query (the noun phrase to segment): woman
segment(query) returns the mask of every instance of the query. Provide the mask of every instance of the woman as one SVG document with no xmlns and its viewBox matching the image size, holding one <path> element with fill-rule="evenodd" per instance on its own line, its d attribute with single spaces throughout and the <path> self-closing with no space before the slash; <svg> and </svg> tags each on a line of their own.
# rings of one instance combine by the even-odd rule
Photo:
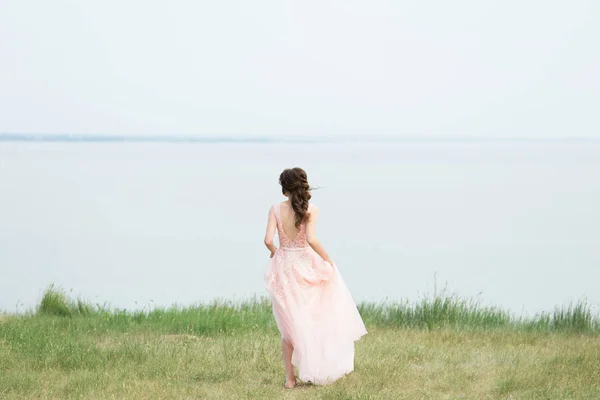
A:
<svg viewBox="0 0 600 400">
<path fill-rule="evenodd" d="M 282 350 L 286 373 L 285 388 L 292 388 L 297 384 L 293 366 L 298 367 L 298 376 L 300 380 L 320 385 L 332 383 L 354 369 L 354 342 L 367 332 L 353 300 L 335 264 L 316 237 L 316 227 L 319 211 L 315 205 L 309 203 L 311 195 L 306 173 L 302 168 L 284 169 L 279 179 L 283 194 L 289 199 L 270 208 L 265 239 L 265 244 L 272 254 L 265 275 L 265 283 L 272 300 L 273 312 L 282 340 Z M 280 247 L 275 247 L 273 240 L 276 230 L 278 234 Z"/>
</svg>

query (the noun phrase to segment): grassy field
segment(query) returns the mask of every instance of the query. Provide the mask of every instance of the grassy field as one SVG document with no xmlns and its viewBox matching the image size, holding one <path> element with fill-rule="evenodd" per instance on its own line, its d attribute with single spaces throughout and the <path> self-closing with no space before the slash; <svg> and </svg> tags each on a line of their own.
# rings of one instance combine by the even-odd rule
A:
<svg viewBox="0 0 600 400">
<path fill-rule="evenodd" d="M 505 312 L 449 296 L 440 296 L 415 303 L 381 304 L 360 304 L 360 310 L 370 333 L 356 343 L 355 372 L 328 387 L 302 386 L 291 391 L 283 390 L 284 375 L 279 338 L 268 300 L 260 299 L 235 304 L 220 302 L 192 307 L 133 312 L 108 309 L 68 298 L 62 291 L 50 288 L 36 310 L 24 315 L 0 315 L 0 399 L 516 399 L 600 399 L 600 320 L 582 303 L 529 319 L 515 319 Z"/>
</svg>

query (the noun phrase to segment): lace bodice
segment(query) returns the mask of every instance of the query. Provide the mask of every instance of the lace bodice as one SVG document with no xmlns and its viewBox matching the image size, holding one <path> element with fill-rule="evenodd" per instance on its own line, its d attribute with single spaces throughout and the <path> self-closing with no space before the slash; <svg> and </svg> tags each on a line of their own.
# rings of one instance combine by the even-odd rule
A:
<svg viewBox="0 0 600 400">
<path fill-rule="evenodd" d="M 281 218 L 280 209 L 280 204 L 276 204 L 273 206 L 277 224 L 277 228 L 280 246 L 280 248 L 288 249 L 303 248 L 309 247 L 306 238 L 306 223 L 302 222 L 300 229 L 294 239 L 295 240 L 290 240 L 284 230 Z M 313 204 L 310 204 L 308 210 L 310 212 Z"/>
</svg>

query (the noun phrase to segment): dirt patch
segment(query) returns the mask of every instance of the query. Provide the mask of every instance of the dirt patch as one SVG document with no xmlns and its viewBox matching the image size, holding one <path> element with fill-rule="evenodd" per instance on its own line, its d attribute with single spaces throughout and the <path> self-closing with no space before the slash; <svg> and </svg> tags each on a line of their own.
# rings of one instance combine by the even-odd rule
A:
<svg viewBox="0 0 600 400">
<path fill-rule="evenodd" d="M 138 344 L 162 342 L 167 343 L 185 343 L 194 342 L 200 340 L 197 336 L 185 334 L 171 334 L 156 336 L 158 335 L 138 334 L 126 334 L 122 335 L 109 335 L 98 338 L 95 342 L 96 346 L 101 349 L 115 349 L 128 344 Z"/>
<path fill-rule="evenodd" d="M 160 338 L 166 341 L 197 341 L 199 338 L 197 336 L 185 334 L 167 334 L 169 335 L 164 335 Z"/>
<path fill-rule="evenodd" d="M 119 338 L 113 337 L 102 337 L 97 341 L 96 346 L 100 349 L 104 350 L 111 349 L 115 349 L 119 347 L 123 344 L 123 340 Z"/>
<path fill-rule="evenodd" d="M 144 344 L 156 336 L 150 336 L 142 334 L 125 334 L 117 335 L 109 335 L 98 338 L 95 343 L 98 348 L 103 349 L 115 349 L 127 344 Z"/>
</svg>

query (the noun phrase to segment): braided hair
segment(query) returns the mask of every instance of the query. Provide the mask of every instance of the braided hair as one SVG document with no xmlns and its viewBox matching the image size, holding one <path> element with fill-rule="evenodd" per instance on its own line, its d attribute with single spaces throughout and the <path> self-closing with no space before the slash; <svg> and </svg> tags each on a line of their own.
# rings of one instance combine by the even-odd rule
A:
<svg viewBox="0 0 600 400">
<path fill-rule="evenodd" d="M 309 201 L 311 198 L 310 188 L 307 178 L 306 172 L 301 168 L 295 167 L 297 168 L 286 169 L 280 174 L 279 181 L 282 188 L 282 193 L 288 195 L 295 215 L 295 225 L 299 230 L 301 223 L 308 219 L 308 213 Z"/>
</svg>

